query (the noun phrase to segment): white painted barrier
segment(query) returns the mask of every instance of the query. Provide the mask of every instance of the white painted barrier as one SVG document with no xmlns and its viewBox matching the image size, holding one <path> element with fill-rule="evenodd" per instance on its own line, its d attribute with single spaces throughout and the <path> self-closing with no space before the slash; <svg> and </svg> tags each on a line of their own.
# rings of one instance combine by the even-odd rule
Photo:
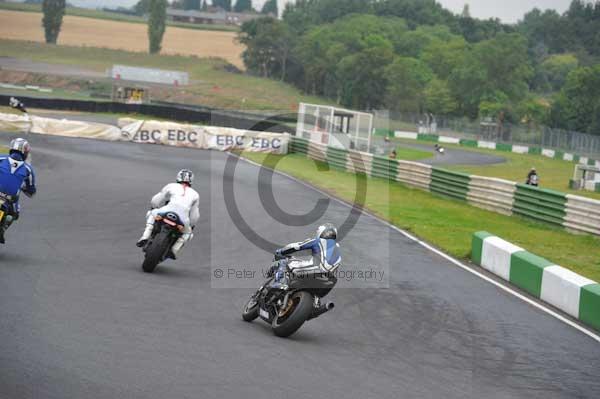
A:
<svg viewBox="0 0 600 399">
<path fill-rule="evenodd" d="M 572 162 L 574 158 L 574 155 L 570 153 L 564 153 L 563 156 L 563 160 Z"/>
<path fill-rule="evenodd" d="M 541 153 L 542 155 L 550 158 L 554 158 L 555 156 L 555 151 L 550 149 L 542 149 Z"/>
<path fill-rule="evenodd" d="M 418 136 L 418 134 L 414 132 L 395 131 L 393 135 L 397 138 L 412 139 L 416 140 Z"/>
<path fill-rule="evenodd" d="M 443 136 L 439 136 L 439 142 L 443 143 L 452 144 L 458 144 L 460 143 L 460 139 L 455 137 Z"/>
<path fill-rule="evenodd" d="M 477 147 L 479 148 L 483 148 L 495 150 L 496 148 L 496 144 L 495 142 L 483 141 L 478 141 L 477 143 Z"/>
<path fill-rule="evenodd" d="M 529 152 L 529 147 L 527 146 L 513 145 L 512 148 L 512 152 L 514 153 L 525 154 Z"/>
<path fill-rule="evenodd" d="M 413 186 L 426 190 L 429 190 L 429 186 L 431 182 L 431 166 L 429 165 L 408 161 L 398 161 L 396 180 L 404 183 Z"/>
<path fill-rule="evenodd" d="M 566 196 L 567 200 L 565 207 L 566 214 L 564 218 L 563 226 L 569 229 L 579 231 L 600 235 L 600 201 L 588 198 L 567 194 Z"/>
<path fill-rule="evenodd" d="M 477 207 L 508 215 L 512 215 L 512 209 L 514 201 L 514 193 L 516 189 L 516 183 L 502 179 L 485 177 L 470 175 L 469 191 L 467 195 L 467 201 Z"/>
</svg>

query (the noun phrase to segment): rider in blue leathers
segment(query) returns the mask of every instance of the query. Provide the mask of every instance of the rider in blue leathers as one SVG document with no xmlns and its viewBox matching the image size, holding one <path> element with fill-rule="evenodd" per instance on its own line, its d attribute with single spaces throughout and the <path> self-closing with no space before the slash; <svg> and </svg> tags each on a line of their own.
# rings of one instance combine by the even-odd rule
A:
<svg viewBox="0 0 600 399">
<path fill-rule="evenodd" d="M 275 262 L 269 271 L 269 275 L 275 274 L 275 278 L 271 286 L 274 288 L 282 288 L 287 282 L 286 269 L 295 274 L 327 273 L 335 271 L 341 263 L 341 256 L 339 246 L 337 242 L 337 230 L 331 223 L 327 223 L 318 227 L 316 237 L 300 242 L 289 244 L 275 251 L 276 257 L 284 259 Z M 312 255 L 312 259 L 306 260 L 290 260 L 284 257 L 303 250 L 310 250 Z"/>
<path fill-rule="evenodd" d="M 19 200 L 19 196 L 21 192 L 30 197 L 36 193 L 35 178 L 34 170 L 30 164 L 25 162 L 30 152 L 31 148 L 26 139 L 18 138 L 11 141 L 9 148 L 9 155 L 0 157 L 0 196 L 7 201 L 8 209 L 5 217 L 5 221 L 0 227 L 0 244 L 5 242 L 4 235 L 5 231 L 14 221 L 18 219 L 20 211 Z"/>
</svg>

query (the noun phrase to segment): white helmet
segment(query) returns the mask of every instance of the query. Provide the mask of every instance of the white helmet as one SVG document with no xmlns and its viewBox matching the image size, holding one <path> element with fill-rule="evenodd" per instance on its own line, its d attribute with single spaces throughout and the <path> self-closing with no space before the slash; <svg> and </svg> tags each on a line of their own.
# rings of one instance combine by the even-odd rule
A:
<svg viewBox="0 0 600 399">
<path fill-rule="evenodd" d="M 182 169 L 177 173 L 177 177 L 176 179 L 177 183 L 186 183 L 190 185 L 191 187 L 194 177 L 194 175 L 192 171 L 187 169 Z"/>
<path fill-rule="evenodd" d="M 337 230 L 333 224 L 329 223 L 326 223 L 318 227 L 317 232 L 317 238 L 326 239 L 337 239 Z"/>
<path fill-rule="evenodd" d="M 22 138 L 16 138 L 11 141 L 9 147 L 9 153 L 17 152 L 21 154 L 25 160 L 27 158 L 31 150 L 31 148 L 27 140 L 26 140 Z"/>
</svg>

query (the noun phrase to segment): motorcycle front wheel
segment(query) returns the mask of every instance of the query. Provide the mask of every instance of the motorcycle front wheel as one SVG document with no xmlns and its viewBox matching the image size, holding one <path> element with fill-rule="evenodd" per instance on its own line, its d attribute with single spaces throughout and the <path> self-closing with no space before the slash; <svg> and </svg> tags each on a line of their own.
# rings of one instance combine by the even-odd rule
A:
<svg viewBox="0 0 600 399">
<path fill-rule="evenodd" d="M 274 334 L 280 337 L 288 337 L 297 331 L 308 318 L 311 315 L 313 306 L 313 296 L 307 292 L 303 291 L 299 291 L 291 295 L 288 301 L 288 305 L 285 309 L 279 310 L 272 323 L 272 327 Z"/>
<path fill-rule="evenodd" d="M 259 315 L 259 306 L 258 302 L 255 297 L 258 295 L 253 295 L 246 304 L 244 308 L 244 310 L 242 314 L 242 317 L 244 321 L 250 322 L 256 319 Z"/>
</svg>

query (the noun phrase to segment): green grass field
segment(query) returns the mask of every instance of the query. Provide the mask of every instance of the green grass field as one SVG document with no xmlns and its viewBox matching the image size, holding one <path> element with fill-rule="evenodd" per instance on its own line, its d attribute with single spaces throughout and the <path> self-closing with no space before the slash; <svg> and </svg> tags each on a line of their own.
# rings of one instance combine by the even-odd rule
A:
<svg viewBox="0 0 600 399">
<path fill-rule="evenodd" d="M 259 110 L 285 112 L 295 112 L 299 102 L 320 103 L 328 103 L 320 98 L 303 94 L 292 86 L 278 81 L 256 77 L 241 73 L 233 73 L 225 70 L 226 63 L 219 59 L 208 59 L 184 56 L 154 55 L 101 48 L 67 46 L 0 39 L 0 54 L 4 56 L 35 61 L 76 66 L 91 70 L 103 72 L 114 64 L 119 64 L 184 71 L 190 74 L 191 84 L 182 89 L 172 100 L 176 102 L 196 104 L 221 108 L 244 110 Z"/>
<path fill-rule="evenodd" d="M 402 160 L 413 161 L 424 160 L 422 159 L 432 158 L 434 154 L 431 152 L 401 146 L 397 146 L 396 149 L 397 159 Z"/>
<path fill-rule="evenodd" d="M 589 278 L 600 281 L 600 237 L 571 234 L 560 228 L 532 221 L 516 216 L 509 217 L 473 207 L 465 203 L 408 187 L 398 183 L 390 183 L 381 179 L 367 179 L 368 189 L 365 205 L 369 210 L 399 227 L 409 231 L 457 258 L 465 259 L 470 256 L 472 232 L 486 230 L 530 251 Z M 304 180 L 347 201 L 351 201 L 354 197 L 355 178 L 362 179 L 349 173 L 333 170 L 318 170 L 317 163 L 297 153 L 284 156 L 271 156 L 255 153 L 243 153 L 246 158 L 270 167 L 280 160 L 276 165 L 276 169 Z M 319 169 L 325 167 L 322 163 Z"/>
<path fill-rule="evenodd" d="M 77 7 L 66 7 L 66 15 L 77 16 L 98 19 L 147 24 L 147 20 L 140 16 L 123 14 L 114 12 L 109 12 L 101 10 L 81 8 Z M 239 27 L 232 25 L 223 25 L 201 24 L 184 23 L 167 21 L 167 25 L 189 29 L 221 31 L 238 31 Z M 41 13 L 41 4 L 32 4 L 5 2 L 0 2 L 0 9 L 15 11 L 19 11 Z"/>
</svg>

